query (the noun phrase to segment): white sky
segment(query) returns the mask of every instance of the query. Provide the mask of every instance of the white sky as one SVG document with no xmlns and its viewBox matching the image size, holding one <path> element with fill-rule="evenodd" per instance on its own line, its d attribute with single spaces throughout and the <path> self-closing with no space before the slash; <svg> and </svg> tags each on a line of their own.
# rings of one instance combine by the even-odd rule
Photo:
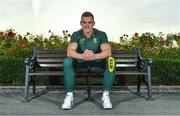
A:
<svg viewBox="0 0 180 116">
<path fill-rule="evenodd" d="M 19 33 L 24 34 L 27 32 L 34 34 L 42 34 L 47 35 L 49 30 L 61 35 L 63 30 L 69 30 L 71 33 L 81 28 L 79 24 L 81 14 L 85 11 L 90 11 L 94 14 L 96 23 L 95 27 L 101 30 L 106 32 L 108 36 L 110 41 L 119 41 L 119 37 L 125 34 L 132 36 L 136 32 L 140 33 L 147 32 L 151 32 L 156 34 L 160 32 L 167 33 L 175 33 L 180 32 L 180 0 L 0 0 L 0 31 L 7 30 L 5 29 L 13 28 Z"/>
</svg>

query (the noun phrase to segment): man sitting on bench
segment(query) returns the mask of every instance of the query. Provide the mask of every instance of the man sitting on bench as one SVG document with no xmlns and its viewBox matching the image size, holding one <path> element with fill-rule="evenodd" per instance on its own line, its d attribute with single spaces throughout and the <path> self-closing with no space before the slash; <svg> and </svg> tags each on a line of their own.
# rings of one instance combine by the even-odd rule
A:
<svg viewBox="0 0 180 116">
<path fill-rule="evenodd" d="M 115 62 L 114 58 L 111 57 L 111 47 L 108 41 L 106 33 L 101 31 L 94 28 L 92 27 L 95 25 L 94 18 L 93 14 L 89 12 L 84 12 L 81 17 L 81 19 L 80 24 L 83 28 L 77 31 L 72 34 L 70 42 L 67 49 L 67 56 L 69 57 L 64 59 L 64 64 L 63 68 L 64 72 L 64 78 L 65 90 L 67 93 L 65 100 L 64 98 L 64 102 L 62 105 L 62 109 L 71 109 L 71 108 L 73 104 L 73 92 L 74 88 L 75 72 L 84 72 L 103 73 L 104 71 L 103 89 L 104 89 L 102 97 L 103 108 L 106 109 L 111 109 L 112 105 L 109 96 L 109 91 L 111 90 L 115 76 Z"/>
</svg>

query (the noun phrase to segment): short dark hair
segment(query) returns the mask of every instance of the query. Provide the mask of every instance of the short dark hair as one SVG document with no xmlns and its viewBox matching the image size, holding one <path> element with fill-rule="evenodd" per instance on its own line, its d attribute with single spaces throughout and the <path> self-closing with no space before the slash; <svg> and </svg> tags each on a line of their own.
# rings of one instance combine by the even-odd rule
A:
<svg viewBox="0 0 180 116">
<path fill-rule="evenodd" d="M 82 20 L 82 17 L 87 17 L 91 16 L 93 19 L 94 21 L 94 17 L 92 13 L 87 11 L 83 13 L 81 17 Z"/>
</svg>

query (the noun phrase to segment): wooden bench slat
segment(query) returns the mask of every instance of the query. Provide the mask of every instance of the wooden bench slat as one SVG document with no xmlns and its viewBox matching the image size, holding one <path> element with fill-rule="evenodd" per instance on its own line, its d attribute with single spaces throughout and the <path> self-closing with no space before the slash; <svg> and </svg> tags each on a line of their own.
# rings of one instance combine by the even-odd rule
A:
<svg viewBox="0 0 180 116">
<path fill-rule="evenodd" d="M 133 71 L 116 71 L 116 75 L 148 75 L 147 72 L 143 72 Z"/>
<path fill-rule="evenodd" d="M 116 64 L 117 69 L 119 67 L 123 68 L 121 67 L 137 67 L 137 64 Z"/>
<path fill-rule="evenodd" d="M 65 74 L 61 71 L 39 71 L 37 72 L 33 72 L 29 73 L 29 76 L 62 76 Z M 89 76 L 95 76 L 100 75 L 98 76 L 103 76 L 103 73 L 97 73 L 99 74 L 95 73 L 76 73 L 75 75 L 79 77 L 82 76 L 86 76 L 84 77 Z"/>
<path fill-rule="evenodd" d="M 47 54 L 45 53 L 50 54 L 64 54 L 62 53 L 66 54 L 67 53 L 66 50 L 62 50 L 58 49 L 56 50 L 37 50 L 36 53 L 39 54 Z"/>
<path fill-rule="evenodd" d="M 63 57 L 62 59 L 60 58 L 37 58 L 37 62 L 63 62 L 64 61 Z M 139 60 L 135 59 L 116 59 L 116 62 L 136 62 Z"/>
<path fill-rule="evenodd" d="M 63 67 L 63 64 L 50 64 L 44 63 L 40 63 L 38 64 L 42 67 Z M 116 64 L 117 69 L 119 67 L 136 67 L 138 65 L 136 64 Z"/>
<path fill-rule="evenodd" d="M 36 57 L 39 58 L 46 58 L 44 57 L 49 58 L 64 58 L 68 56 L 65 54 L 36 54 Z"/>
<path fill-rule="evenodd" d="M 39 58 L 38 57 L 37 62 L 41 63 L 44 62 L 48 63 L 51 62 L 64 62 L 64 59 L 56 58 L 58 59 L 53 58 L 55 59 L 51 58 L 47 59 L 48 58 L 44 59 L 46 58 L 42 59 L 44 58 Z"/>
<path fill-rule="evenodd" d="M 37 58 L 37 62 L 41 63 L 42 62 L 48 62 L 46 63 L 53 62 L 64 62 L 64 59 L 56 58 L 57 59 L 53 58 Z M 136 62 L 139 60 L 135 59 L 116 59 L 116 63 L 122 63 L 129 62 L 127 63 Z"/>
<path fill-rule="evenodd" d="M 41 71 L 37 72 L 29 73 L 29 76 L 62 76 L 65 74 L 61 71 Z M 133 71 L 116 71 L 116 75 L 147 75 L 147 72 L 143 72 Z M 81 76 L 85 76 L 83 77 L 90 76 L 90 77 L 93 76 L 103 76 L 103 73 L 78 73 L 80 74 L 76 73 L 76 76 L 80 77 Z"/>
<path fill-rule="evenodd" d="M 65 74 L 63 72 L 57 71 L 48 71 L 50 72 L 46 71 L 40 71 L 42 72 L 37 72 L 29 73 L 29 76 L 63 76 Z"/>
<path fill-rule="evenodd" d="M 137 54 L 112 54 L 112 57 L 117 58 L 137 58 Z"/>
<path fill-rule="evenodd" d="M 139 60 L 137 59 L 116 59 L 116 63 L 122 63 L 127 62 L 131 63 L 132 62 L 137 62 Z"/>
<path fill-rule="evenodd" d="M 124 53 L 129 54 L 136 54 L 136 51 L 134 50 L 112 50 L 112 54 L 120 54 Z"/>
<path fill-rule="evenodd" d="M 63 64 L 49 64 L 46 63 L 42 64 L 38 64 L 42 67 L 63 67 Z"/>
</svg>

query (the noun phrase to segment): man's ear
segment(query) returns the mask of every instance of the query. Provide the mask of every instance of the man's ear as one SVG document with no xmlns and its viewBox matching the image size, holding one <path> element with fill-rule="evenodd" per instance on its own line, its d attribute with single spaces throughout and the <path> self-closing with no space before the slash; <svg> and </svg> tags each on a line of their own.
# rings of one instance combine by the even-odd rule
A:
<svg viewBox="0 0 180 116">
<path fill-rule="evenodd" d="M 95 20 L 93 25 L 94 27 L 95 24 Z"/>
<path fill-rule="evenodd" d="M 80 25 L 82 26 L 82 21 L 80 21 Z"/>
</svg>

